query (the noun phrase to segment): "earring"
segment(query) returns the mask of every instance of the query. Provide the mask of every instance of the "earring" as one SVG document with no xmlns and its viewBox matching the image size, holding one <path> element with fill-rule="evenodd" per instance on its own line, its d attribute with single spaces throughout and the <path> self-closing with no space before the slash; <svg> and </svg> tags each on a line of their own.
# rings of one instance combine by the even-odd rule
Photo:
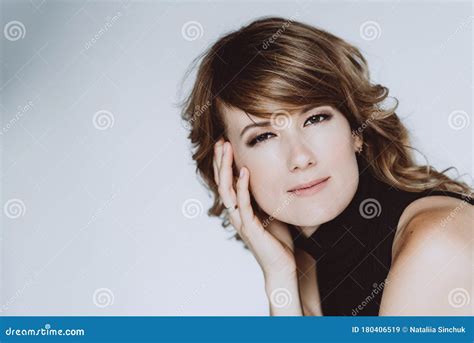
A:
<svg viewBox="0 0 474 343">
<path fill-rule="evenodd" d="M 363 149 L 363 145 L 362 145 L 358 148 L 357 153 L 360 155 Z"/>
</svg>

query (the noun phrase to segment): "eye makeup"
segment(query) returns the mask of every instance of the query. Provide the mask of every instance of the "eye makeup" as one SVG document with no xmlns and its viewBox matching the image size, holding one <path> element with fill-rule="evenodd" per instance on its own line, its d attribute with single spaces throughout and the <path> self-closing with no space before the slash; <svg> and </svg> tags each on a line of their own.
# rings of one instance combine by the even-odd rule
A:
<svg viewBox="0 0 474 343">
<path fill-rule="evenodd" d="M 333 115 L 328 112 L 330 111 L 321 111 L 320 113 L 312 114 L 306 119 L 304 123 L 304 127 L 315 124 L 318 124 L 322 122 L 330 120 Z M 253 147 L 257 145 L 266 141 L 276 135 L 272 132 L 268 131 L 251 137 L 246 144 L 249 147 Z"/>
</svg>

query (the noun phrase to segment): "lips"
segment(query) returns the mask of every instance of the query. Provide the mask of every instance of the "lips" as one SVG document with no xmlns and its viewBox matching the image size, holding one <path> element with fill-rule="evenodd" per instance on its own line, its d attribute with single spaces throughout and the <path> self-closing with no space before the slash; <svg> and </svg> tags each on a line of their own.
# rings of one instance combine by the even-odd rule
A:
<svg viewBox="0 0 474 343">
<path fill-rule="evenodd" d="M 292 192 L 301 191 L 312 187 L 329 179 L 331 177 L 323 177 L 325 178 L 320 178 L 307 183 L 298 185 L 295 187 L 289 190 L 288 191 L 288 192 Z"/>
</svg>

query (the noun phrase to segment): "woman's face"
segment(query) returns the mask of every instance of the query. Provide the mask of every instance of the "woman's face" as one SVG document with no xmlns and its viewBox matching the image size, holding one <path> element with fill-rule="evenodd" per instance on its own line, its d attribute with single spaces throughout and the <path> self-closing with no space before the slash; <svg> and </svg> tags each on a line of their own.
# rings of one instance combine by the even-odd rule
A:
<svg viewBox="0 0 474 343">
<path fill-rule="evenodd" d="M 250 190 L 260 207 L 268 214 L 283 222 L 303 227 L 319 225 L 333 219 L 347 207 L 354 195 L 358 184 L 358 169 L 355 152 L 362 143 L 357 136 L 353 137 L 349 123 L 342 113 L 330 106 L 322 106 L 290 113 L 275 108 L 271 119 L 260 118 L 246 113 L 236 108 L 226 108 L 223 113 L 227 129 L 227 136 L 233 148 L 234 154 L 234 162 L 238 168 L 245 166 L 250 171 Z M 290 191 L 302 185 L 319 180 L 328 179 L 317 186 L 301 191 Z M 255 122 L 261 124 L 256 127 Z"/>
</svg>

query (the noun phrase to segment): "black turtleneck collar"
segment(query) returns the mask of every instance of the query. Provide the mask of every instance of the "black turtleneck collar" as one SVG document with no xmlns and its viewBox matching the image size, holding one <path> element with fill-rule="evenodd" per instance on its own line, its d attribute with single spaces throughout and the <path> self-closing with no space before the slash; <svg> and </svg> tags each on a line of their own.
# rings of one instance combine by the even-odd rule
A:
<svg viewBox="0 0 474 343">
<path fill-rule="evenodd" d="M 341 213 L 331 220 L 325 223 L 321 224 L 311 236 L 307 237 L 293 226 L 289 226 L 296 246 L 310 253 L 316 258 L 320 257 L 336 244 L 341 237 L 347 234 L 354 236 L 354 239 L 364 239 L 363 235 L 368 232 L 356 232 L 353 227 L 360 227 L 361 225 L 374 224 L 381 215 L 383 210 L 379 201 L 377 200 L 383 192 L 387 191 L 390 187 L 378 180 L 373 175 L 369 164 L 361 157 L 357 156 L 357 161 L 359 173 L 359 182 L 355 193 L 352 199 L 348 205 Z"/>
<path fill-rule="evenodd" d="M 363 158 L 358 156 L 359 180 L 356 191 L 348 206 L 338 215 L 333 219 L 320 225 L 310 237 L 306 237 L 295 227 L 290 225 L 290 230 L 296 247 L 305 251 L 316 260 L 317 268 L 317 278 L 323 315 L 354 315 L 354 309 L 366 300 L 367 296 L 376 288 L 382 290 L 378 285 L 383 285 L 391 267 L 393 241 L 401 214 L 412 201 L 425 196 L 434 195 L 446 195 L 461 198 L 460 194 L 432 189 L 419 192 L 410 192 L 398 189 L 378 180 L 374 175 L 369 165 Z M 382 294 L 381 290 L 357 315 L 378 315 Z M 473 204 L 473 198 L 466 200 Z"/>
</svg>

